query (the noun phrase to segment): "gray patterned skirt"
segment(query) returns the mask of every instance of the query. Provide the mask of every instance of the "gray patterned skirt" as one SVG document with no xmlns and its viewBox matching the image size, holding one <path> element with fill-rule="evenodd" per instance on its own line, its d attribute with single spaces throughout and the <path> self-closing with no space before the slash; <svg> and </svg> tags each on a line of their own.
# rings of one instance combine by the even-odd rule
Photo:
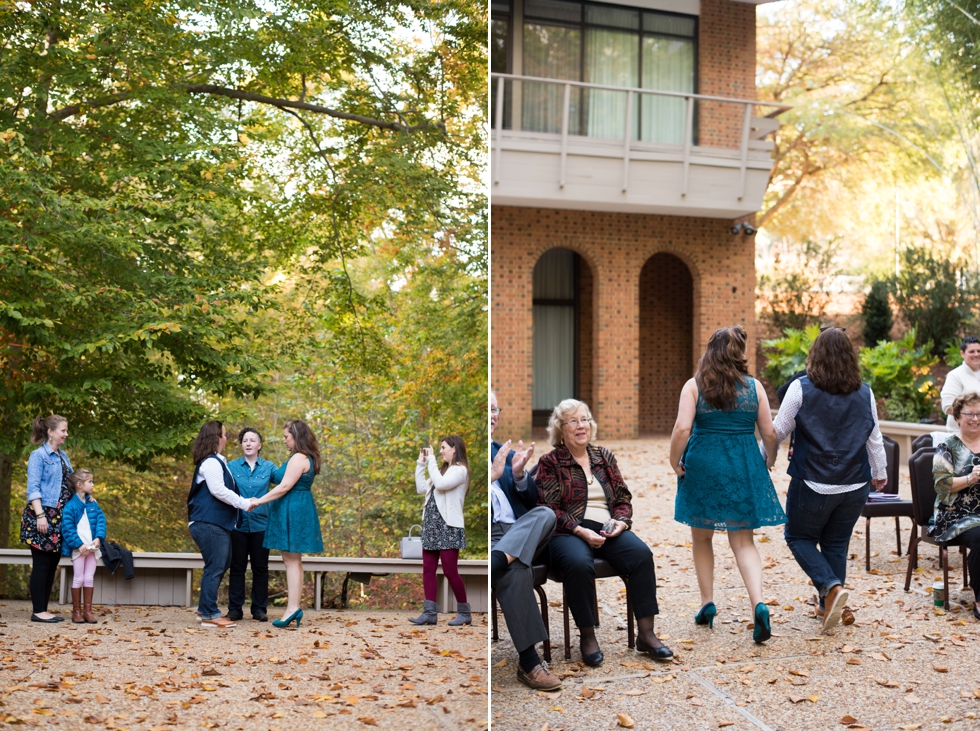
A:
<svg viewBox="0 0 980 731">
<path fill-rule="evenodd" d="M 434 493 L 430 493 L 429 499 L 425 506 L 422 529 L 422 550 L 436 551 L 445 550 L 463 550 L 466 546 L 465 529 L 448 526 L 442 517 L 434 498 Z"/>
</svg>

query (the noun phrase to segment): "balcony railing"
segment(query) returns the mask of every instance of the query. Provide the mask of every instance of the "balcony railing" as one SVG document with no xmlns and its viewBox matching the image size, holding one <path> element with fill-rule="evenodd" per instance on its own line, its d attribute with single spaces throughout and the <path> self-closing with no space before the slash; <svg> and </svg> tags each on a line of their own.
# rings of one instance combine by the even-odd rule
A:
<svg viewBox="0 0 980 731">
<path fill-rule="evenodd" d="M 660 152 L 660 158 L 682 162 L 681 197 L 687 197 L 692 159 L 706 143 L 695 140 L 697 135 L 704 139 L 711 137 L 713 153 L 733 157 L 737 149 L 738 173 L 737 200 L 741 202 L 745 192 L 746 173 L 750 166 L 750 150 L 767 149 L 760 141 L 781 126 L 775 117 L 792 107 L 775 103 L 680 92 L 664 91 L 497 73 L 493 73 L 493 184 L 500 186 L 502 151 L 512 146 L 504 142 L 505 137 L 514 142 L 530 136 L 552 140 L 558 135 L 560 158 L 558 188 L 565 189 L 570 141 L 588 139 L 604 141 L 602 156 L 622 158 L 622 193 L 629 191 L 631 157 L 652 150 Z M 520 112 L 530 98 L 538 106 L 528 114 Z M 725 167 L 730 166 L 735 161 L 725 160 Z M 763 113 L 760 117 L 754 113 L 757 108 Z M 553 141 L 548 149 L 555 150 Z"/>
</svg>

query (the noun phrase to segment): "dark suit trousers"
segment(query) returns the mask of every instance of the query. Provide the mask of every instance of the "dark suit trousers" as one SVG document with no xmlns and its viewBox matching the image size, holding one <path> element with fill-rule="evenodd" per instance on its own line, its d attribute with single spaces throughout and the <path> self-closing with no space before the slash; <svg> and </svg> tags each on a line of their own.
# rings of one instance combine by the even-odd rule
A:
<svg viewBox="0 0 980 731">
<path fill-rule="evenodd" d="M 595 627 L 600 623 L 594 613 L 596 600 L 594 558 L 606 559 L 621 575 L 626 575 L 629 580 L 634 614 L 638 619 L 659 614 L 656 593 L 656 579 L 652 553 L 647 545 L 628 529 L 615 538 L 606 540 L 601 547 L 594 549 L 583 540 L 569 534 L 555 535 L 550 544 L 551 565 L 563 576 L 566 599 L 577 627 Z M 590 520 L 584 520 L 581 525 L 598 533 L 602 525 Z"/>
<path fill-rule="evenodd" d="M 548 633 L 541 616 L 534 592 L 532 567 L 534 556 L 547 546 L 553 533 L 556 521 L 554 513 L 549 507 L 537 506 L 512 524 L 491 523 L 491 550 L 497 550 L 516 557 L 497 584 L 495 595 L 504 615 L 508 630 L 516 649 L 520 652 L 548 638 Z"/>
<path fill-rule="evenodd" d="M 251 559 L 252 572 L 251 607 L 254 616 L 255 609 L 266 609 L 268 604 L 269 564 L 270 550 L 263 547 L 265 531 L 247 533 L 235 530 L 231 532 L 231 560 L 229 578 L 229 610 L 242 610 L 246 597 L 246 570 Z"/>
</svg>

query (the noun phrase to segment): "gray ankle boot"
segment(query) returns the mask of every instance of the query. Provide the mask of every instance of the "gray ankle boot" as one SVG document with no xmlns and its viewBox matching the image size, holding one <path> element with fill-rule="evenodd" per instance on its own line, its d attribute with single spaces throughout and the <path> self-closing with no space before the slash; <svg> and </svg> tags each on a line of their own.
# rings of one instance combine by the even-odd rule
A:
<svg viewBox="0 0 980 731">
<path fill-rule="evenodd" d="M 409 619 L 409 621 L 415 624 L 422 625 L 429 624 L 433 625 L 437 624 L 438 608 L 437 602 L 428 600 L 424 600 L 424 612 L 418 617 Z"/>
<path fill-rule="evenodd" d="M 458 603 L 456 617 L 447 623 L 452 626 L 468 625 L 472 623 L 471 609 L 469 603 Z"/>
</svg>

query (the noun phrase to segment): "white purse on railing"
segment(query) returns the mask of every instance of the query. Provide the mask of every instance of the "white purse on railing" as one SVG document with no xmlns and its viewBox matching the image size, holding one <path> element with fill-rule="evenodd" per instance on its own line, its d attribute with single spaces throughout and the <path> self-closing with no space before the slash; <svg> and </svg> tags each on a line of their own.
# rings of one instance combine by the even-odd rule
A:
<svg viewBox="0 0 980 731">
<path fill-rule="evenodd" d="M 413 537 L 412 530 L 417 527 L 421 534 L 422 527 L 416 524 L 411 526 L 408 536 L 401 539 L 401 558 L 406 559 L 422 559 L 422 540 L 421 535 Z"/>
</svg>

